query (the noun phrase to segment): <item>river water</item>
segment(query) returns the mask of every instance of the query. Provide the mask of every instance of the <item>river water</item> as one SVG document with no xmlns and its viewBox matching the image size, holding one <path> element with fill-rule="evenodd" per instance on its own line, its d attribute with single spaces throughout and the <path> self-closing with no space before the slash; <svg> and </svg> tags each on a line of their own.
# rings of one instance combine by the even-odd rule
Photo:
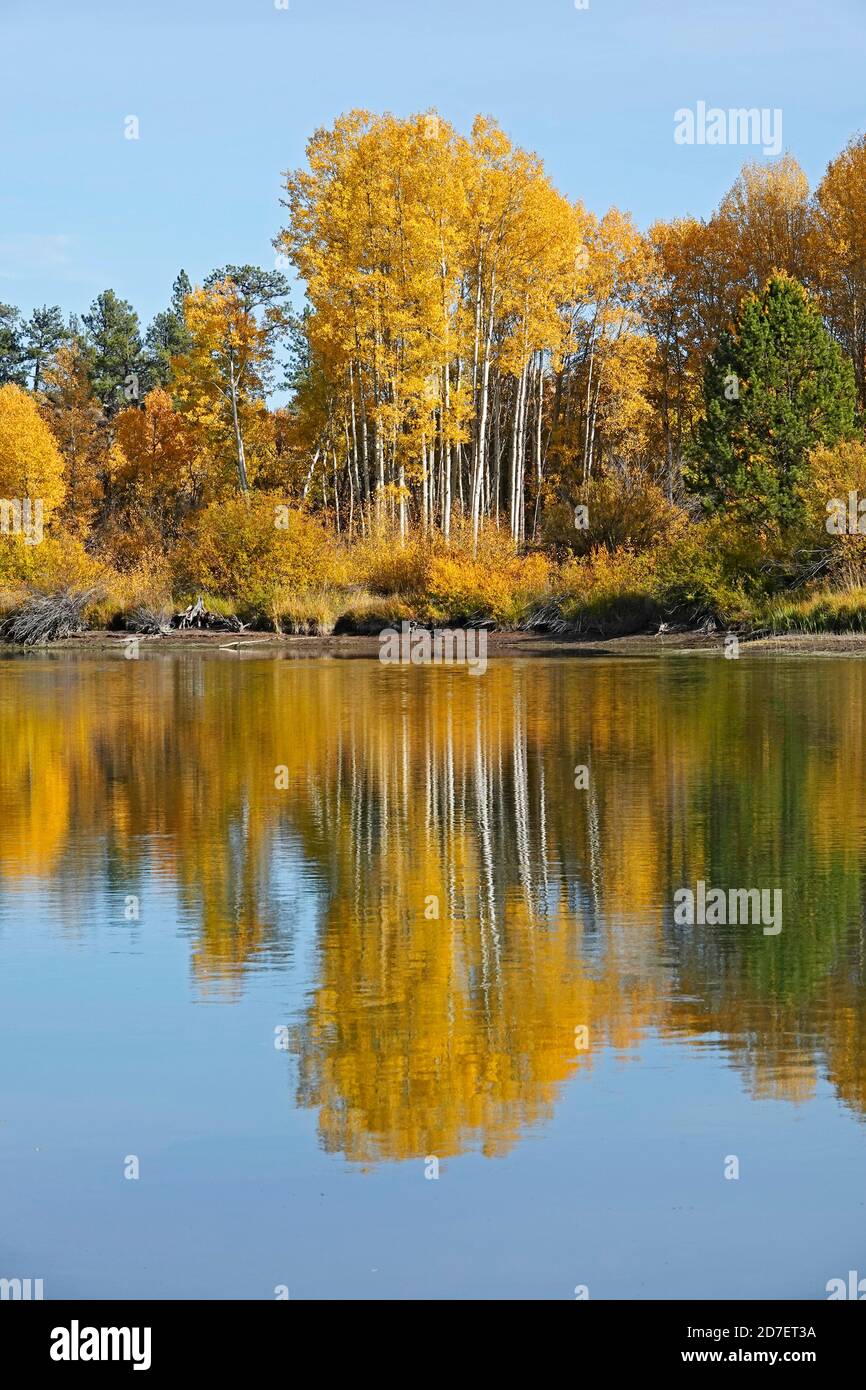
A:
<svg viewBox="0 0 866 1390">
<path fill-rule="evenodd" d="M 0 660 L 0 1277 L 43 1279 L 45 1298 L 825 1298 L 827 1281 L 866 1267 L 866 958 L 863 927 L 866 860 L 866 663 L 855 658 L 672 656 L 638 659 L 492 659 L 483 677 L 460 668 L 388 667 L 373 661 L 146 653 L 138 661 L 61 653 Z M 781 892 L 780 931 L 753 920 L 679 921 L 674 894 L 698 887 Z"/>
</svg>

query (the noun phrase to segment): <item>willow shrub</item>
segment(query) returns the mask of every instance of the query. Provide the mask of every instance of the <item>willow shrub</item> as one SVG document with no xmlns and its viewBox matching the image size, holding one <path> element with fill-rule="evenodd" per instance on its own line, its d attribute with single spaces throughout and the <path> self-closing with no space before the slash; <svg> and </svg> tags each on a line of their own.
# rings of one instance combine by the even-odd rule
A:
<svg viewBox="0 0 866 1390">
<path fill-rule="evenodd" d="M 611 552 L 651 550 L 668 539 L 682 522 L 683 511 L 668 500 L 657 484 L 641 476 L 605 474 L 591 480 L 578 489 L 575 502 L 585 508 L 585 525 L 577 524 L 575 507 L 561 502 L 550 502 L 543 512 L 541 529 L 543 543 L 561 554 L 589 555 L 601 546 Z"/>
<path fill-rule="evenodd" d="M 0 534 L 0 613 L 4 618 L 21 610 L 24 604 L 41 597 L 64 594 L 71 596 L 87 593 L 89 597 L 85 609 L 87 626 L 102 626 L 105 622 L 103 606 L 116 577 L 110 568 L 87 553 L 79 539 L 56 526 L 37 544 L 29 546 L 21 536 Z"/>
<path fill-rule="evenodd" d="M 357 543 L 352 553 L 354 578 L 373 593 L 411 598 L 425 595 L 429 588 L 432 565 L 437 543 L 420 536 L 413 536 L 401 547 L 398 537 L 389 532 L 384 532 Z"/>
<path fill-rule="evenodd" d="M 448 545 L 440 535 L 411 537 L 402 547 L 395 536 L 383 536 L 359 545 L 355 553 L 356 578 L 372 593 L 401 599 L 419 621 L 437 624 L 491 622 L 503 627 L 517 626 L 532 602 L 542 597 L 549 585 L 551 566 L 546 556 L 537 553 L 519 554 L 508 534 L 490 525 L 482 529 L 474 555 L 470 533 L 458 524 Z"/>
<path fill-rule="evenodd" d="M 88 553 L 79 539 L 56 526 L 38 544 L 28 545 L 23 536 L 10 534 L 0 534 L 0 586 L 12 589 L 17 587 L 45 592 L 68 587 L 92 587 L 105 579 L 109 572 L 107 567 Z"/>
<path fill-rule="evenodd" d="M 251 493 L 210 504 L 177 549 L 175 570 L 177 591 L 183 594 L 206 593 L 234 604 L 236 611 L 254 621 L 272 622 L 276 600 L 288 591 L 318 590 L 343 577 L 341 554 L 321 523 L 301 512 L 286 508 L 278 495 Z"/>
<path fill-rule="evenodd" d="M 782 553 L 771 539 L 752 528 L 738 526 L 722 513 L 706 521 L 684 525 L 667 545 L 658 547 L 653 560 L 652 595 L 666 618 L 693 624 L 711 619 L 723 625 L 735 625 L 750 620 L 779 582 Z"/>
<path fill-rule="evenodd" d="M 627 549 L 598 546 L 587 556 L 571 559 L 561 566 L 555 583 L 556 599 L 549 613 L 555 627 L 578 634 L 616 636 L 640 631 L 650 626 L 658 616 L 658 609 L 652 594 L 653 562 L 650 554 L 637 554 Z"/>
</svg>

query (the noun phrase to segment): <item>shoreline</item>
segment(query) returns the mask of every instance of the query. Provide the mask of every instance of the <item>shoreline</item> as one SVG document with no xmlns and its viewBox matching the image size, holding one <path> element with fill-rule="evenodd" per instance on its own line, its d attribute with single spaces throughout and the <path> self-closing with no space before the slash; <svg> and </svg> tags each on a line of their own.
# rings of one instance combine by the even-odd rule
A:
<svg viewBox="0 0 866 1390">
<path fill-rule="evenodd" d="M 378 635 L 301 636 L 262 632 L 233 633 L 202 630 L 173 631 L 159 636 L 96 630 L 71 637 L 27 647 L 10 643 L 0 643 L 0 656 L 43 655 L 53 652 L 78 652 L 86 654 L 124 653 L 125 643 L 137 635 L 140 654 L 189 652 L 240 655 L 247 651 L 260 655 L 287 656 L 299 659 L 334 658 L 377 658 L 380 649 Z M 602 637 L 568 636 L 518 631 L 488 632 L 487 658 L 545 657 L 549 658 L 650 657 L 661 655 L 724 655 L 726 633 L 689 632 Z M 866 633 L 794 633 L 753 638 L 739 634 L 740 654 L 779 655 L 866 655 Z"/>
</svg>

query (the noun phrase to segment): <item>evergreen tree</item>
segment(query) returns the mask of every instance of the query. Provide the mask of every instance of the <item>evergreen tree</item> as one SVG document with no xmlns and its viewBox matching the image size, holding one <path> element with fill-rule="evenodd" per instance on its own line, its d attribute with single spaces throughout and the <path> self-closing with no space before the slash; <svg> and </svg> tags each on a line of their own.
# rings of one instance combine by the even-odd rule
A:
<svg viewBox="0 0 866 1390">
<path fill-rule="evenodd" d="M 790 527 L 801 515 L 800 486 L 807 475 L 809 451 L 818 444 L 830 445 L 853 435 L 855 420 L 855 383 L 852 365 L 825 330 L 819 313 L 801 284 L 786 274 L 773 274 L 762 292 L 744 297 L 732 329 L 723 333 L 707 364 L 704 381 L 704 417 L 698 426 L 692 466 L 686 476 L 692 489 L 702 495 L 708 511 L 728 507 L 746 522 Z"/>
<path fill-rule="evenodd" d="M 19 311 L 16 307 L 0 303 L 0 386 L 10 383 L 18 385 L 25 385 L 26 374 L 22 358 L 23 347 L 22 338 L 22 328 Z"/>
<path fill-rule="evenodd" d="M 144 393 L 146 364 L 143 358 L 138 316 L 130 304 L 118 298 L 111 289 L 100 294 L 83 317 L 85 340 L 93 391 L 108 417 L 126 405 L 138 403 Z"/>
<path fill-rule="evenodd" d="M 69 337 L 60 306 L 44 306 L 40 309 L 35 309 L 31 317 L 24 326 L 23 360 L 32 373 L 31 389 L 36 393 L 43 387 L 45 370 L 52 362 L 58 349 Z"/>
<path fill-rule="evenodd" d="M 174 281 L 170 308 L 156 315 L 146 333 L 148 385 L 166 386 L 170 383 L 172 359 L 181 356 L 189 350 L 190 336 L 187 330 L 184 315 L 184 303 L 186 296 L 192 292 L 192 284 L 185 270 L 181 270 Z"/>
</svg>

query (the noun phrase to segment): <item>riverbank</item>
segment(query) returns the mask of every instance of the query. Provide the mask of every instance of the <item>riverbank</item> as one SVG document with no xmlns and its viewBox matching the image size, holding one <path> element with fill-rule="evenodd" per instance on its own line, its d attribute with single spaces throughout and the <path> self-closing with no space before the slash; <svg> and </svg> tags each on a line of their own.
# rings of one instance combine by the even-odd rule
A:
<svg viewBox="0 0 866 1390">
<path fill-rule="evenodd" d="M 725 655 L 725 633 L 692 632 L 641 634 L 605 638 L 557 636 L 538 632 L 503 631 L 487 633 L 488 658 L 572 657 L 587 658 L 602 656 L 633 657 L 690 654 Z M 228 633 L 192 630 L 137 637 L 139 654 L 189 652 L 234 655 L 250 654 L 299 658 L 377 658 L 381 647 L 376 635 L 302 636 L 263 632 Z M 792 634 L 739 638 L 739 654 L 832 655 L 866 656 L 866 633 L 840 633 Z M 24 648 L 10 643 L 0 644 L 0 656 L 54 652 L 112 653 L 124 658 L 130 649 L 130 634 L 98 630 L 38 646 Z"/>
</svg>

